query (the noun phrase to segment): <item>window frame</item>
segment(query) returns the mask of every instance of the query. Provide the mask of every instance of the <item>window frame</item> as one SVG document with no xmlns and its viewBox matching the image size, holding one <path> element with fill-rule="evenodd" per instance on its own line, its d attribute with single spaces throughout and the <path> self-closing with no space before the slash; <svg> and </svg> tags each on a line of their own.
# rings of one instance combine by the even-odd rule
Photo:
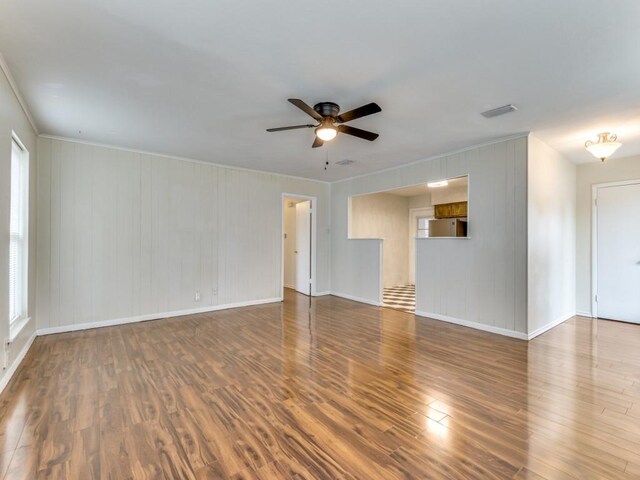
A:
<svg viewBox="0 0 640 480">
<path fill-rule="evenodd" d="M 19 249 L 17 271 L 15 283 L 17 291 L 12 294 L 11 281 L 11 271 L 8 272 L 9 290 L 8 316 L 10 333 L 10 340 L 14 339 L 29 319 L 28 302 L 29 238 L 29 173 L 30 167 L 28 151 L 15 132 L 12 132 L 11 141 L 10 186 L 9 219 L 9 252 L 11 252 L 12 244 L 16 243 Z M 14 189 L 18 187 L 14 183 L 14 175 L 16 166 L 20 169 L 18 181 L 20 185 L 17 199 L 20 203 L 17 215 L 19 215 L 17 233 L 14 228 L 14 200 Z M 18 159 L 14 158 L 16 149 L 18 153 Z"/>
</svg>

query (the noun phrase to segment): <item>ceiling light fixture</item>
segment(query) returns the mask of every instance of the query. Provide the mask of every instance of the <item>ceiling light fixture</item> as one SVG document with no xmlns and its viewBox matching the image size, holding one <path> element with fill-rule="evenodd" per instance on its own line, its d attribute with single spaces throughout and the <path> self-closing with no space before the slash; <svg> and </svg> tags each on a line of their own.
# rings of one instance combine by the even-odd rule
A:
<svg viewBox="0 0 640 480">
<path fill-rule="evenodd" d="M 446 180 L 442 180 L 444 181 L 440 181 L 427 183 L 427 186 L 430 188 L 435 188 L 448 186 L 448 181 Z"/>
<path fill-rule="evenodd" d="M 335 138 L 337 134 L 337 130 L 335 128 L 331 127 L 327 127 L 321 126 L 323 127 L 318 127 L 315 132 L 317 137 L 322 140 L 325 141 L 329 141 Z"/>
<path fill-rule="evenodd" d="M 590 140 L 585 143 L 585 148 L 597 158 L 601 159 L 604 162 L 606 158 L 610 157 L 622 144 L 617 141 L 617 136 L 608 132 L 598 133 L 598 140 L 594 142 Z"/>
<path fill-rule="evenodd" d="M 331 118 L 324 118 L 321 123 L 315 130 L 316 135 L 320 140 L 325 141 L 329 141 L 335 138 L 337 134 L 337 130 Z"/>
</svg>

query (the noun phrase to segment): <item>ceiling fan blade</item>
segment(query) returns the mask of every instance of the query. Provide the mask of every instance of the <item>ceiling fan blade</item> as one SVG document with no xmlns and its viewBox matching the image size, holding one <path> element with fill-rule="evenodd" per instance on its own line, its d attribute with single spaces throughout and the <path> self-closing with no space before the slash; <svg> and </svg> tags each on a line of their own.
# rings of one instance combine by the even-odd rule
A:
<svg viewBox="0 0 640 480">
<path fill-rule="evenodd" d="M 265 131 L 269 132 L 274 132 L 281 131 L 298 129 L 307 128 L 312 128 L 316 126 L 317 125 L 307 124 L 306 125 L 302 125 L 290 126 L 284 127 L 270 128 Z"/>
<path fill-rule="evenodd" d="M 318 121 L 320 121 L 324 118 L 319 114 L 311 107 L 303 101 L 299 99 L 288 99 L 288 101 Z"/>
<path fill-rule="evenodd" d="M 369 103 L 369 104 L 362 106 L 350 111 L 344 113 L 340 115 L 336 119 L 338 123 L 343 123 L 351 121 L 362 117 L 381 112 L 381 108 L 375 103 Z"/>
<path fill-rule="evenodd" d="M 375 133 L 353 127 L 345 125 L 338 125 L 337 130 L 342 133 L 354 136 L 370 141 L 374 141 L 379 135 Z"/>
<path fill-rule="evenodd" d="M 319 138 L 318 139 L 317 135 L 312 145 L 312 148 L 315 148 L 323 146 L 324 142 L 324 141 Z"/>
</svg>

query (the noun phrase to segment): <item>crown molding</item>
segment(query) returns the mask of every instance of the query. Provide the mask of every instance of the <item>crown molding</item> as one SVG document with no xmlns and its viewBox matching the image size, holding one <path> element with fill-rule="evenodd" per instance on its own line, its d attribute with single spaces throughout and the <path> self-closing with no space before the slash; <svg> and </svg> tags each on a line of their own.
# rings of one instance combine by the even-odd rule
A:
<svg viewBox="0 0 640 480">
<path fill-rule="evenodd" d="M 4 74 L 16 98 L 35 133 L 39 136 L 39 131 L 31 114 L 18 88 L 14 78 L 11 73 L 7 63 L 2 54 L 0 52 L 0 68 Z"/>
<path fill-rule="evenodd" d="M 409 167 L 417 164 L 442 158 L 491 145 L 521 138 L 528 138 L 531 132 L 523 132 L 499 138 L 489 141 L 440 154 L 415 160 L 408 163 L 403 164 L 353 176 L 342 179 L 336 180 L 330 183 L 340 183 L 356 179 Z"/>
<path fill-rule="evenodd" d="M 61 136 L 45 134 L 39 134 L 39 138 L 70 142 L 90 146 L 105 148 L 139 154 L 148 155 L 164 158 L 210 166 L 234 170 L 273 176 L 289 178 L 297 180 L 302 180 L 329 185 L 331 182 L 315 179 L 263 170 L 252 169 L 248 168 L 206 161 L 149 151 L 124 147 L 113 145 Z"/>
</svg>

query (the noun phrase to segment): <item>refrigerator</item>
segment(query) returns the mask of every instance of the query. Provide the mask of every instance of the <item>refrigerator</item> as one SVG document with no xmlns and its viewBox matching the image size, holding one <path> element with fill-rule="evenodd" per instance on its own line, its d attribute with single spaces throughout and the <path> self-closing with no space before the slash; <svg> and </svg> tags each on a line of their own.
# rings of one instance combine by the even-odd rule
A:
<svg viewBox="0 0 640 480">
<path fill-rule="evenodd" d="M 446 218 L 444 219 L 437 219 L 429 220 L 429 237 L 467 237 L 467 223 L 466 219 L 454 218 Z"/>
</svg>

